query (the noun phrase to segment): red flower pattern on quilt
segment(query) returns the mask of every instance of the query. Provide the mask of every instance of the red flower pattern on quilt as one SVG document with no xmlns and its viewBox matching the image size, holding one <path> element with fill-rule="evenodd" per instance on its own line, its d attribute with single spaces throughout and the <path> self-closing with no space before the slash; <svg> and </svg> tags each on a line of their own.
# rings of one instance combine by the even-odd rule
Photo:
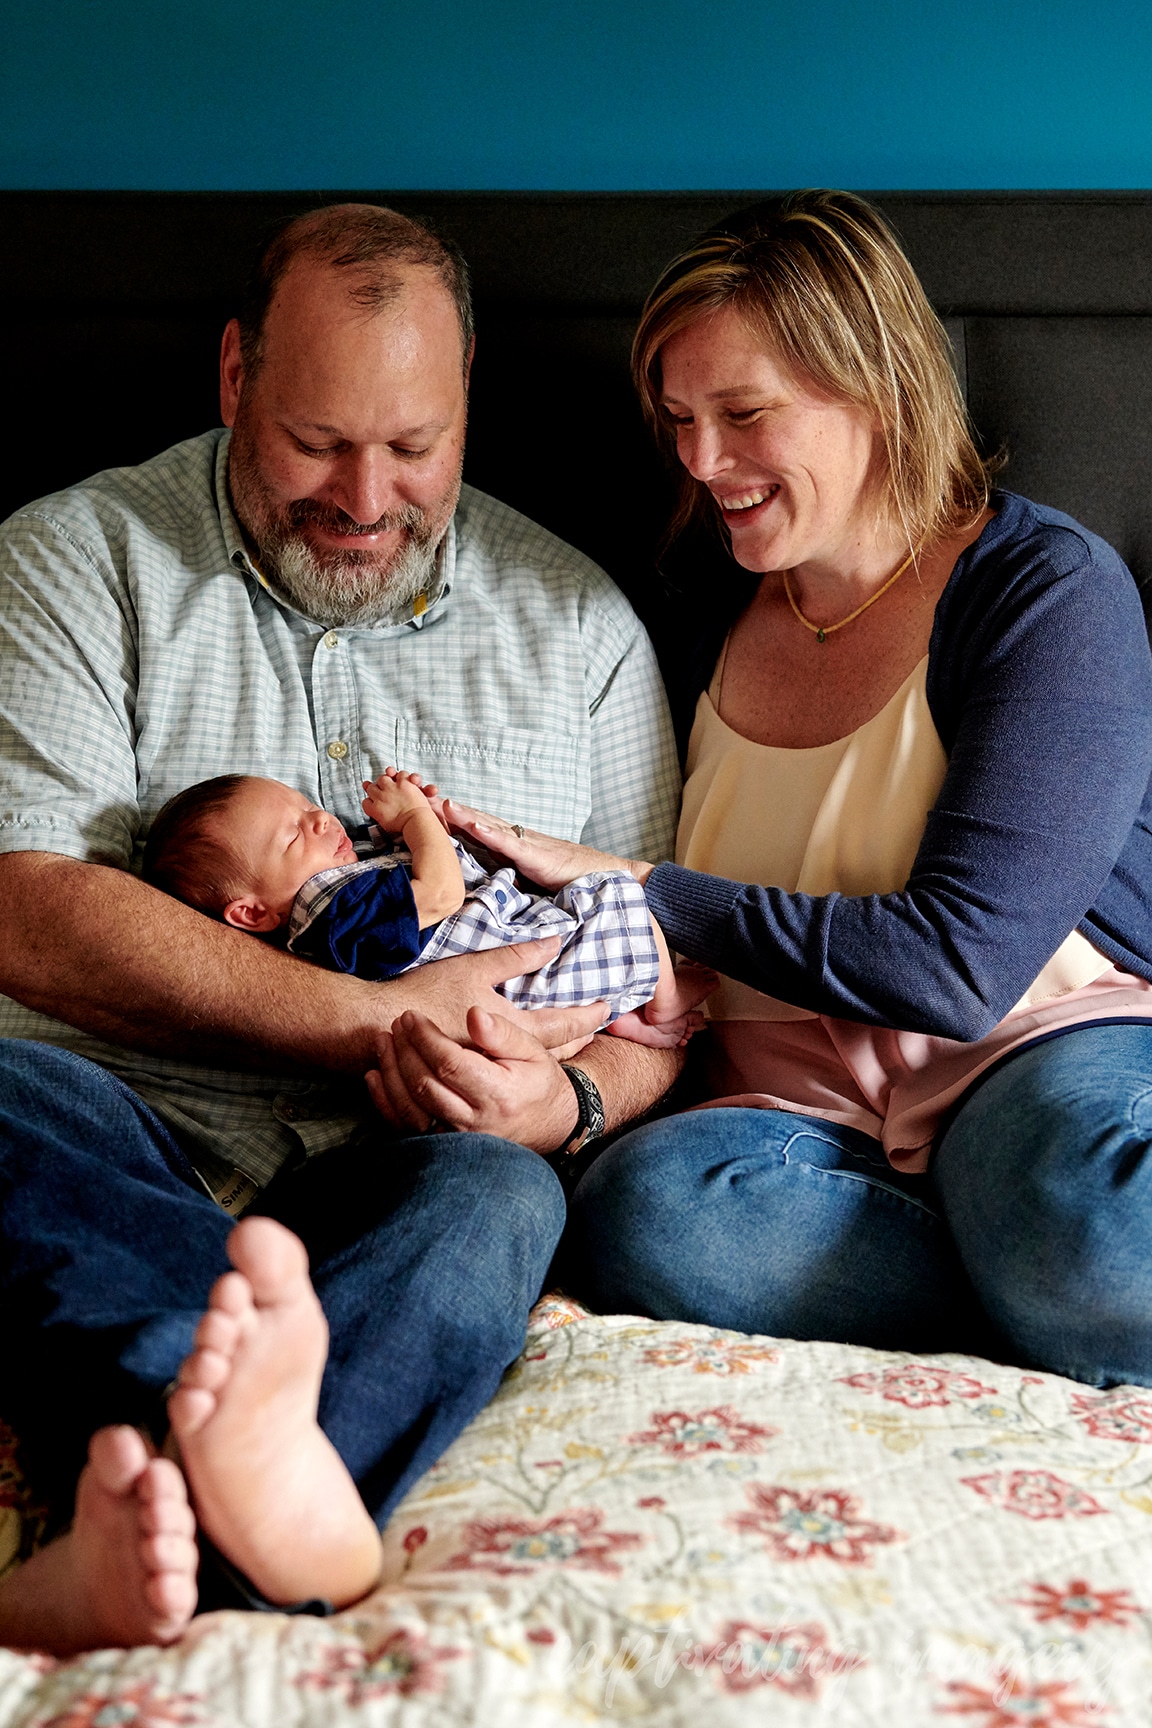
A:
<svg viewBox="0 0 1152 1728">
<path fill-rule="evenodd" d="M 24 1497 L 24 1484 L 17 1457 L 17 1445 L 16 1436 L 6 1424 L 0 1421 L 0 1507 L 13 1507 L 21 1504 Z"/>
<path fill-rule="evenodd" d="M 972 1728 L 1021 1728 L 1026 1722 L 1029 1728 L 1097 1728 L 1108 1711 L 1105 1707 L 1082 1701 L 1072 1694 L 1068 1682 L 1039 1684 L 1017 1675 L 1008 1675 L 991 1690 L 960 1682 L 951 1682 L 948 1689 L 959 1702 L 935 1706 L 939 1714 L 981 1715 L 982 1720 Z"/>
<path fill-rule="evenodd" d="M 466 1547 L 446 1562 L 447 1568 L 458 1570 L 484 1570 L 501 1575 L 522 1573 L 540 1565 L 565 1565 L 614 1574 L 621 1572 L 617 1556 L 638 1547 L 645 1538 L 636 1533 L 603 1530 L 603 1512 L 594 1508 L 578 1508 L 545 1520 L 503 1519 L 479 1519 L 466 1525 L 462 1536 Z"/>
<path fill-rule="evenodd" d="M 773 1348 L 737 1338 L 731 1339 L 719 1338 L 682 1338 L 665 1345 L 652 1346 L 642 1351 L 641 1360 L 656 1367 L 691 1367 L 694 1372 L 722 1375 L 745 1374 L 777 1360 L 778 1352 Z"/>
<path fill-rule="evenodd" d="M 1035 1520 L 1107 1514 L 1108 1509 L 1086 1491 L 1047 1470 L 999 1471 L 962 1479 L 964 1484 L 991 1501 L 1000 1509 Z"/>
<path fill-rule="evenodd" d="M 19 1514 L 21 1525 L 18 1553 L 14 1558 L 26 1559 L 39 1545 L 47 1519 L 48 1510 L 46 1505 L 34 1500 L 22 1473 L 18 1455 L 18 1442 L 15 1434 L 8 1425 L 0 1420 L 0 1509 L 15 1509 Z"/>
<path fill-rule="evenodd" d="M 682 1656 L 681 1665 L 697 1673 L 710 1668 L 727 1690 L 740 1693 L 764 1685 L 772 1686 L 795 1698 L 813 1701 L 819 1696 L 823 1680 L 852 1670 L 865 1660 L 858 1654 L 833 1651 L 827 1644 L 824 1626 L 817 1623 L 760 1628 L 746 1622 L 732 1622 L 714 1645 L 698 1647 Z"/>
<path fill-rule="evenodd" d="M 433 1645 L 427 1635 L 400 1627 L 374 1645 L 336 1644 L 323 1652 L 317 1668 L 298 1676 L 294 1684 L 302 1688 L 339 1692 L 346 1703 L 355 1706 L 369 1699 L 390 1695 L 406 1697 L 441 1693 L 447 1680 L 442 1665 L 467 1653 L 462 1649 Z"/>
<path fill-rule="evenodd" d="M 1152 1444 L 1152 1392 L 1137 1392 L 1130 1388 L 1121 1388 L 1114 1391 L 1077 1393 L 1072 1396 L 1072 1408 L 1080 1425 L 1093 1437 L 1139 1444 Z"/>
<path fill-rule="evenodd" d="M 753 1509 L 734 1514 L 728 1522 L 738 1530 L 763 1536 L 770 1556 L 779 1560 L 800 1561 L 822 1556 L 847 1565 L 871 1564 L 870 1548 L 905 1539 L 902 1532 L 858 1517 L 858 1502 L 845 1491 L 825 1489 L 803 1492 L 782 1486 L 766 1487 L 752 1484 L 745 1489 Z"/>
<path fill-rule="evenodd" d="M 765 1442 L 779 1431 L 747 1422 L 730 1406 L 721 1406 L 692 1415 L 683 1411 L 652 1412 L 653 1428 L 629 1435 L 629 1443 L 660 1445 L 665 1451 L 678 1456 L 691 1456 L 710 1451 L 729 1451 L 741 1453 L 755 1453 L 763 1450 Z"/>
<path fill-rule="evenodd" d="M 899 1402 L 911 1408 L 948 1405 L 958 1400 L 972 1400 L 985 1395 L 996 1395 L 996 1389 L 967 1374 L 930 1365 L 912 1362 L 887 1367 L 881 1370 L 865 1371 L 841 1378 L 839 1382 L 867 1392 L 878 1392 L 886 1401 Z"/>
<path fill-rule="evenodd" d="M 191 1694 L 173 1694 L 164 1691 L 155 1680 L 146 1679 L 114 1692 L 103 1691 L 86 1693 L 76 1698 L 62 1711 L 39 1724 L 37 1728 L 181 1728 L 206 1721 L 202 1701 Z"/>
<path fill-rule="evenodd" d="M 1038 1622 L 1065 1620 L 1077 1630 L 1083 1631 L 1095 1624 L 1131 1625 L 1146 1610 L 1132 1600 L 1129 1590 L 1108 1591 L 1093 1589 L 1085 1579 L 1072 1579 L 1062 1589 L 1038 1582 L 1029 1586 L 1033 1596 L 1013 1599 L 1020 1605 L 1033 1611 Z"/>
</svg>

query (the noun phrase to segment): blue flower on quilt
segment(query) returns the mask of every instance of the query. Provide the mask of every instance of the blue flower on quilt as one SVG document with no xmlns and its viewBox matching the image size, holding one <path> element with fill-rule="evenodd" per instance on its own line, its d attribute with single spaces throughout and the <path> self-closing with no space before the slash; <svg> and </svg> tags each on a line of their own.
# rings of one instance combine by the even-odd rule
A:
<svg viewBox="0 0 1152 1728">
<path fill-rule="evenodd" d="M 569 1559 L 579 1551 L 581 1544 L 580 1537 L 569 1532 L 554 1530 L 534 1533 L 512 1543 L 506 1551 L 513 1560 L 536 1562 L 543 1561 L 563 1561 Z"/>
<path fill-rule="evenodd" d="M 752 1459 L 734 1457 L 713 1459 L 706 1467 L 710 1473 L 722 1475 L 726 1478 L 737 1478 L 756 1473 L 759 1467 Z"/>
<path fill-rule="evenodd" d="M 729 1567 L 735 1563 L 735 1557 L 717 1548 L 703 1548 L 690 1549 L 685 1556 L 685 1564 L 693 1572 Z"/>
<path fill-rule="evenodd" d="M 996 1425 L 1018 1427 L 1022 1425 L 1020 1414 L 1005 1404 L 988 1401 L 974 1404 L 970 1408 L 971 1414 Z"/>
</svg>

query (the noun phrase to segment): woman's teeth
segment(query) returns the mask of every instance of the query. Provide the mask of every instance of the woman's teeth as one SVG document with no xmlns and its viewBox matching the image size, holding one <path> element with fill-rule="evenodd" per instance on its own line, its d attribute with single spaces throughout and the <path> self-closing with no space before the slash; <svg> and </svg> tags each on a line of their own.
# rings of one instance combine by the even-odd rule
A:
<svg viewBox="0 0 1152 1728">
<path fill-rule="evenodd" d="M 779 490 L 778 486 L 773 486 L 765 491 L 750 491 L 743 494 L 720 498 L 721 507 L 727 512 L 735 512 L 755 507 L 774 495 Z"/>
</svg>

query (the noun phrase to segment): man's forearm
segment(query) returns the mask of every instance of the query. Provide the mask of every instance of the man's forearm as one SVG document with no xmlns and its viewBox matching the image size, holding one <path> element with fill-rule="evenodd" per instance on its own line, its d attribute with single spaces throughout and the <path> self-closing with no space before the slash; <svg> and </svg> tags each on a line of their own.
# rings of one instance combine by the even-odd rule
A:
<svg viewBox="0 0 1152 1728">
<path fill-rule="evenodd" d="M 0 938 L 0 989 L 26 1006 L 64 1021 L 102 1039 L 140 1050 L 236 1067 L 283 1070 L 296 1065 L 361 1073 L 372 1063 L 378 1031 L 421 996 L 400 982 L 379 985 L 324 971 L 204 917 L 123 871 L 43 853 L 16 853 L 0 857 L 0 888 L 6 907 Z"/>
<path fill-rule="evenodd" d="M 606 1131 L 614 1130 L 645 1114 L 669 1091 L 684 1067 L 687 1052 L 680 1048 L 656 1048 L 605 1035 L 599 1035 L 573 1058 L 571 1064 L 584 1070 L 596 1085 L 604 1104 Z"/>
</svg>

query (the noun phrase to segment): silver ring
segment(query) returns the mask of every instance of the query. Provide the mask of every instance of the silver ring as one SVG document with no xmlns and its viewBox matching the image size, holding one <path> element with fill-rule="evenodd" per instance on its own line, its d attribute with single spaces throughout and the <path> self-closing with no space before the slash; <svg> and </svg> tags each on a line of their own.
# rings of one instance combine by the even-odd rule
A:
<svg viewBox="0 0 1152 1728">
<path fill-rule="evenodd" d="M 524 828 L 520 823 L 511 824 L 512 830 L 518 838 L 522 840 L 524 837 Z"/>
</svg>

